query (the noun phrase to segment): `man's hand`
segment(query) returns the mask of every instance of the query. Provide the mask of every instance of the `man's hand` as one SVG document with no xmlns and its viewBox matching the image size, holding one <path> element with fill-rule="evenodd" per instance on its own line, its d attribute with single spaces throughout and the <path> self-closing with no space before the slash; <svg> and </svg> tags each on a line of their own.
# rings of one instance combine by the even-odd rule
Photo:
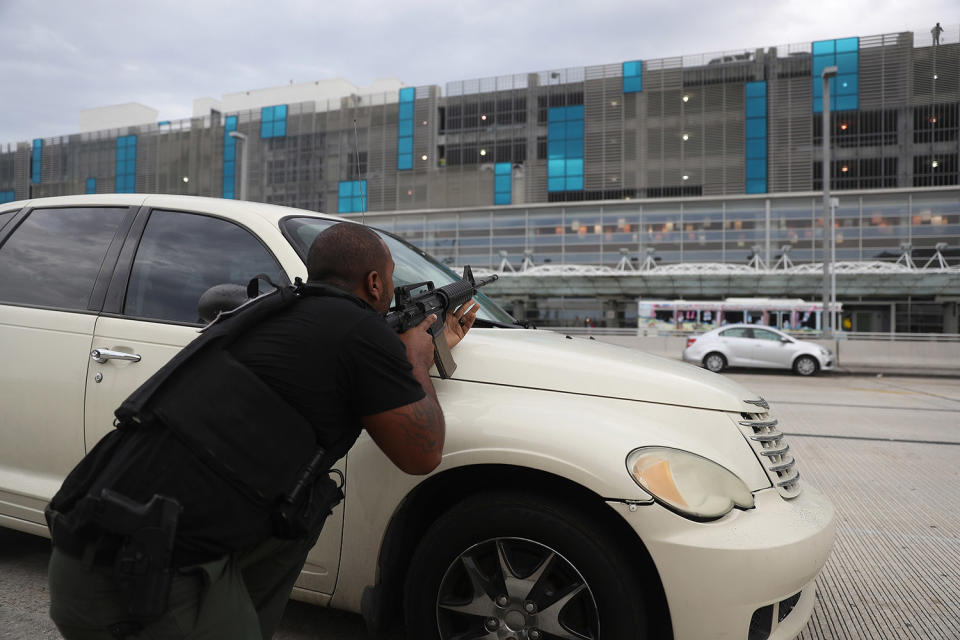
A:
<svg viewBox="0 0 960 640">
<path fill-rule="evenodd" d="M 406 349 L 407 358 L 413 367 L 415 375 L 418 369 L 422 369 L 425 373 L 434 363 L 434 347 L 432 337 L 427 331 L 437 320 L 437 315 L 431 314 L 418 325 L 400 334 L 399 337 Z"/>
<path fill-rule="evenodd" d="M 431 314 L 419 325 L 398 335 L 406 349 L 407 357 L 413 368 L 413 375 L 424 389 L 427 396 L 417 402 L 363 418 L 363 425 L 379 447 L 396 466 L 406 473 L 418 475 L 427 474 L 438 466 L 441 460 L 445 434 L 445 422 L 429 373 L 433 360 L 434 349 L 432 337 L 427 331 L 437 318 Z"/>
<path fill-rule="evenodd" d="M 445 326 L 445 335 L 448 347 L 452 348 L 459 343 L 474 324 L 480 305 L 472 300 L 460 306 L 454 313 L 447 315 Z"/>
</svg>

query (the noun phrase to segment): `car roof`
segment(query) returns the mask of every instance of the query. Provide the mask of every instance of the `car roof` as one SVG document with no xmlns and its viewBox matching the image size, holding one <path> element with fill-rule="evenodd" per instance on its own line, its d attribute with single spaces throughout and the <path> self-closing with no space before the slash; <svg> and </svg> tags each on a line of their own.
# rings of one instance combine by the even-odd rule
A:
<svg viewBox="0 0 960 640">
<path fill-rule="evenodd" d="M 101 206 L 144 206 L 220 214 L 240 222 L 252 217 L 261 218 L 275 225 L 283 218 L 291 216 L 308 216 L 336 220 L 345 220 L 338 216 L 284 206 L 256 202 L 194 196 L 159 194 L 85 194 L 31 199 L 8 203 L 0 207 L 0 211 L 30 207 Z"/>
<path fill-rule="evenodd" d="M 709 333 L 722 331 L 735 328 L 767 329 L 779 333 L 782 331 L 775 327 L 764 325 L 748 323 L 733 323 L 712 329 Z"/>
</svg>

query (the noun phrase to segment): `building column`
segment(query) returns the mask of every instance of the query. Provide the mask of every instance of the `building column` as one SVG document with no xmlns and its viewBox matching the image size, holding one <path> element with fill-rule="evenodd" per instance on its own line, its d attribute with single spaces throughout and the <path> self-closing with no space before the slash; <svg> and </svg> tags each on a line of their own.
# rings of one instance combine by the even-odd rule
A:
<svg viewBox="0 0 960 640">
<path fill-rule="evenodd" d="M 527 317 L 527 299 L 524 298 L 520 299 L 515 299 L 511 301 L 512 309 L 512 314 L 515 319 L 520 322 L 525 322 Z"/>
<path fill-rule="evenodd" d="M 951 301 L 943 304 L 943 333 L 960 333 L 960 302 Z"/>
<path fill-rule="evenodd" d="M 620 300 L 615 298 L 602 300 L 603 308 L 603 313 L 602 326 L 606 327 L 615 328 L 619 327 L 619 318 Z"/>
</svg>

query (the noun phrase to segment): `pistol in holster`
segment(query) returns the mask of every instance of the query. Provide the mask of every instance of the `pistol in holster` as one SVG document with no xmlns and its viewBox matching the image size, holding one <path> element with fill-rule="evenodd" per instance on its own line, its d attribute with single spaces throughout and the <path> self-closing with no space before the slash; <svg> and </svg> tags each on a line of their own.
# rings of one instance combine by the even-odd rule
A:
<svg viewBox="0 0 960 640">
<path fill-rule="evenodd" d="M 177 500 L 156 494 L 146 503 L 140 503 L 109 489 L 103 489 L 99 497 L 98 520 L 103 530 L 121 537 L 121 544 L 114 561 L 114 574 L 121 591 L 125 596 L 129 614 L 142 619 L 157 618 L 166 611 L 173 573 L 172 563 L 173 549 L 177 525 L 181 507 Z"/>
</svg>

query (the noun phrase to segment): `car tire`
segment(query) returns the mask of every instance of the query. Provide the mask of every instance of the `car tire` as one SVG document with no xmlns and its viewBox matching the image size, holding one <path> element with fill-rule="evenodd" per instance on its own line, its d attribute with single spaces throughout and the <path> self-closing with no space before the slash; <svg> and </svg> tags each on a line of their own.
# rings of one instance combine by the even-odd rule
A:
<svg viewBox="0 0 960 640">
<path fill-rule="evenodd" d="M 405 582 L 404 601 L 407 637 L 423 640 L 450 640 L 461 637 L 491 637 L 535 639 L 570 638 L 598 639 L 601 623 L 604 640 L 635 640 L 647 638 L 646 601 L 634 563 L 608 531 L 596 525 L 596 519 L 542 495 L 510 493 L 476 495 L 451 508 L 431 525 L 414 554 Z"/>
<path fill-rule="evenodd" d="M 797 375 L 806 376 L 810 376 L 816 374 L 819 369 L 819 364 L 814 357 L 807 355 L 803 355 L 794 360 L 793 369 Z"/>
<path fill-rule="evenodd" d="M 703 361 L 704 367 L 713 372 L 718 373 L 724 370 L 727 366 L 727 361 L 724 355 L 717 352 L 711 352 L 704 357 Z"/>
</svg>

